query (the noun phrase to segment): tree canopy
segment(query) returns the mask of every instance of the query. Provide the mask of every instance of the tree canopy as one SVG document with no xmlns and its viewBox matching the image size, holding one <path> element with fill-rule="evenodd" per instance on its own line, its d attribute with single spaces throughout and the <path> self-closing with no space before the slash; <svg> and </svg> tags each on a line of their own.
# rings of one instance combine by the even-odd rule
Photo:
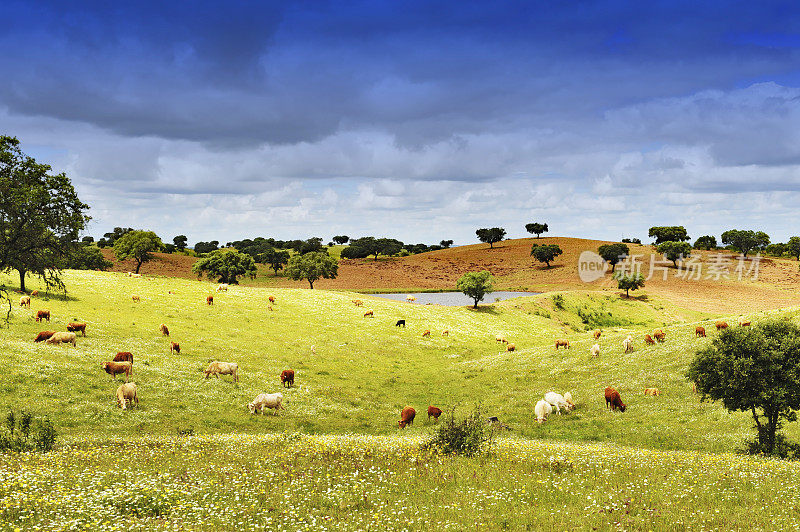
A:
<svg viewBox="0 0 800 532">
<path fill-rule="evenodd" d="M 136 262 L 136 267 L 135 272 L 139 273 L 142 264 L 153 259 L 152 253 L 163 249 L 163 244 L 160 238 L 152 231 L 134 230 L 124 234 L 121 238 L 117 239 L 114 244 L 114 252 L 117 259 L 121 261 L 130 258 Z"/>
<path fill-rule="evenodd" d="M 290 252 L 283 250 L 277 250 L 274 248 L 270 247 L 258 255 L 256 259 L 259 263 L 268 264 L 274 271 L 276 276 L 280 270 L 283 269 L 290 259 Z"/>
<path fill-rule="evenodd" d="M 794 236 L 789 238 L 788 242 L 786 244 L 785 250 L 790 256 L 794 257 L 798 260 L 800 260 L 800 236 Z"/>
<path fill-rule="evenodd" d="M 695 383 L 702 399 L 707 397 L 720 402 L 730 411 L 750 412 L 758 433 L 756 444 L 751 449 L 773 455 L 783 441 L 777 433 L 784 421 L 796 421 L 796 410 L 800 409 L 800 328 L 791 322 L 783 321 L 765 321 L 750 327 L 730 328 L 722 331 L 711 344 L 697 352 L 687 371 L 687 377 Z"/>
<path fill-rule="evenodd" d="M 403 249 L 404 243 L 398 240 L 387 238 L 377 238 L 370 236 L 351 240 L 349 246 L 342 250 L 341 258 L 364 258 L 372 255 L 376 261 L 381 254 L 388 256 L 395 255 Z"/>
<path fill-rule="evenodd" d="M 770 243 L 770 239 L 768 235 L 762 231 L 742 230 L 732 229 L 722 233 L 722 242 L 736 251 L 738 251 L 746 257 L 748 253 L 754 249 L 764 249 Z"/>
<path fill-rule="evenodd" d="M 691 255 L 692 246 L 687 242 L 667 241 L 657 246 L 657 251 L 662 254 L 677 267 L 677 261 L 687 258 Z"/>
<path fill-rule="evenodd" d="M 645 283 L 644 277 L 639 273 L 622 274 L 624 272 L 617 272 L 614 276 L 618 283 L 618 289 L 622 289 L 626 291 L 626 297 L 629 297 L 629 291 L 638 289 L 644 287 Z"/>
<path fill-rule="evenodd" d="M 219 249 L 219 241 L 213 240 L 215 241 L 205 242 L 201 241 L 196 243 L 194 247 L 194 250 L 196 254 L 200 255 L 214 251 Z"/>
<path fill-rule="evenodd" d="M 540 223 L 529 223 L 525 225 L 526 231 L 532 234 L 536 234 L 539 239 L 540 235 L 545 232 L 548 232 L 548 225 Z"/>
<path fill-rule="evenodd" d="M 457 284 L 457 289 L 474 300 L 474 308 L 477 308 L 479 302 L 483 300 L 485 294 L 493 291 L 493 283 L 494 279 L 489 271 L 482 271 L 478 272 L 467 272 L 458 279 Z"/>
<path fill-rule="evenodd" d="M 173 238 L 173 244 L 177 250 L 182 252 L 187 246 L 188 238 L 184 235 L 178 235 Z"/>
<path fill-rule="evenodd" d="M 629 247 L 625 244 L 619 243 L 603 245 L 598 247 L 598 253 L 603 259 L 603 260 L 612 265 L 612 274 L 614 271 L 616 264 L 625 259 L 630 253 Z"/>
<path fill-rule="evenodd" d="M 690 239 L 685 228 L 682 226 L 657 226 L 649 228 L 648 236 L 656 239 L 655 244 L 658 245 L 664 242 L 672 241 L 677 242 L 687 241 Z"/>
<path fill-rule="evenodd" d="M 540 262 L 546 263 L 547 267 L 550 267 L 550 263 L 558 256 L 562 254 L 563 252 L 559 246 L 555 244 L 549 244 L 543 245 L 533 244 L 531 250 L 530 254 Z"/>
<path fill-rule="evenodd" d="M 498 227 L 492 228 L 483 228 L 476 230 L 476 234 L 478 238 L 481 242 L 488 243 L 490 244 L 490 248 L 493 248 L 494 243 L 502 241 L 506 234 L 506 230 L 502 228 Z"/>
<path fill-rule="evenodd" d="M 207 256 L 196 261 L 192 267 L 192 271 L 199 276 L 205 275 L 209 278 L 217 278 L 220 283 L 238 284 L 238 278 L 244 275 L 256 276 L 257 270 L 255 262 L 249 255 L 237 251 L 233 249 L 211 251 Z"/>
<path fill-rule="evenodd" d="M 52 174 L 50 165 L 39 163 L 22 152 L 17 138 L 0 135 L 0 271 L 16 270 L 20 275 L 20 290 L 25 291 L 25 277 L 28 272 L 40 276 L 48 286 L 64 287 L 58 274 L 71 254 L 79 247 L 78 237 L 90 218 L 85 214 L 89 207 L 80 201 L 69 178 L 64 173 Z"/>
<path fill-rule="evenodd" d="M 332 238 L 332 240 L 335 244 L 342 245 L 347 244 L 350 239 L 347 235 L 337 235 Z"/>
<path fill-rule="evenodd" d="M 694 249 L 705 250 L 712 250 L 717 248 L 717 241 L 715 236 L 709 235 L 705 235 L 698 238 L 695 242 L 693 246 Z"/>
<path fill-rule="evenodd" d="M 294 280 L 307 280 L 312 290 L 314 282 L 321 278 L 330 279 L 336 278 L 338 271 L 338 261 L 326 252 L 312 252 L 307 254 L 297 255 L 290 258 L 285 270 L 285 274 L 290 278 Z"/>
</svg>

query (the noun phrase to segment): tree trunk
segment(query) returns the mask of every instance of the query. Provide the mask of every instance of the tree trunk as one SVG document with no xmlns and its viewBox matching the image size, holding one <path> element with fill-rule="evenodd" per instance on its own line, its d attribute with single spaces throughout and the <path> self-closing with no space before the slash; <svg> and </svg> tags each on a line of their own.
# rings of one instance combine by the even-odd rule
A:
<svg viewBox="0 0 800 532">
<path fill-rule="evenodd" d="M 141 265 L 142 265 L 142 261 L 138 260 L 137 259 L 137 264 L 135 272 L 137 274 L 139 273 Z"/>
<path fill-rule="evenodd" d="M 25 282 L 26 270 L 22 269 L 18 269 L 18 270 L 20 277 L 20 291 L 24 293 L 26 290 L 25 286 Z"/>
<path fill-rule="evenodd" d="M 490 242 L 490 249 L 493 249 L 493 242 L 490 241 L 489 244 Z"/>
<path fill-rule="evenodd" d="M 474 307 L 472 308 L 476 309 L 478 308 L 478 304 L 479 300 L 478 299 L 474 299 Z"/>
<path fill-rule="evenodd" d="M 310 289 L 314 290 L 313 289 L 313 281 L 309 279 Z"/>
</svg>

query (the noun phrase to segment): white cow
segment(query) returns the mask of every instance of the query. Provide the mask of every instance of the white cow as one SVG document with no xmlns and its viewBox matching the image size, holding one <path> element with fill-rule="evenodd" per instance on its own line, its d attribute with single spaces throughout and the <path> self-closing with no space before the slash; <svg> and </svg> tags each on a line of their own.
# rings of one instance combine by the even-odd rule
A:
<svg viewBox="0 0 800 532">
<path fill-rule="evenodd" d="M 552 412 L 552 406 L 547 401 L 543 400 L 539 400 L 535 406 L 535 412 L 538 424 L 541 424 L 545 422 L 547 418 Z"/>
<path fill-rule="evenodd" d="M 275 393 L 271 394 L 261 393 L 250 403 L 247 405 L 252 415 L 258 410 L 263 414 L 264 408 L 273 408 L 276 416 L 279 409 L 285 409 L 282 404 L 283 396 L 281 393 Z"/>
<path fill-rule="evenodd" d="M 561 408 L 565 408 L 568 413 L 571 409 L 570 405 L 562 395 L 555 392 L 550 391 L 545 394 L 544 400 L 555 408 L 558 415 L 561 415 Z"/>
</svg>

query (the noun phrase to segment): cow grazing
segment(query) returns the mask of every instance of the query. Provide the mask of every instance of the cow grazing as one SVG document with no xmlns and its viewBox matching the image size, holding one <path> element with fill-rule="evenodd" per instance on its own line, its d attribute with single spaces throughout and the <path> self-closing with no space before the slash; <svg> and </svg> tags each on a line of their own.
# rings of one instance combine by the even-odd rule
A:
<svg viewBox="0 0 800 532">
<path fill-rule="evenodd" d="M 35 320 L 36 322 L 40 322 L 43 320 L 50 322 L 50 311 L 48 310 L 38 310 L 36 316 Z"/>
<path fill-rule="evenodd" d="M 352 303 L 356 306 L 358 307 L 363 306 L 363 301 L 361 300 L 355 299 L 357 300 L 352 300 Z"/>
<path fill-rule="evenodd" d="M 537 422 L 540 424 L 544 423 L 552 412 L 552 408 L 551 404 L 546 401 L 542 399 L 537 402 L 535 406 L 535 413 Z"/>
<path fill-rule="evenodd" d="M 86 330 L 87 324 L 84 322 L 70 322 L 67 326 L 67 332 L 81 332 L 83 337 L 86 337 Z"/>
<path fill-rule="evenodd" d="M 114 356 L 113 361 L 116 362 L 129 362 L 131 365 L 133 362 L 133 357 L 132 353 L 128 352 L 119 352 Z"/>
<path fill-rule="evenodd" d="M 213 361 L 205 371 L 205 378 L 208 379 L 212 374 L 219 379 L 219 375 L 232 375 L 235 383 L 239 381 L 238 372 L 238 364 L 218 361 Z"/>
<path fill-rule="evenodd" d="M 131 297 L 133 302 L 140 302 L 141 299 L 139 295 L 132 295 Z"/>
<path fill-rule="evenodd" d="M 37 334 L 37 335 L 34 340 L 36 342 L 40 342 L 44 341 L 48 339 L 55 334 L 55 331 L 42 331 Z"/>
<path fill-rule="evenodd" d="M 506 347 L 506 351 L 509 352 L 513 352 L 517 349 L 516 348 L 514 343 L 508 343 Z"/>
<path fill-rule="evenodd" d="M 665 340 L 665 336 L 666 336 L 663 330 L 661 329 L 657 329 L 653 334 L 653 338 L 659 342 L 664 342 Z"/>
<path fill-rule="evenodd" d="M 430 337 L 431 332 L 429 331 L 431 330 L 427 329 L 422 333 L 422 337 Z"/>
<path fill-rule="evenodd" d="M 257 409 L 262 415 L 265 408 L 269 408 L 274 409 L 274 414 L 277 415 L 279 409 L 285 409 L 282 404 L 283 396 L 281 393 L 275 393 L 271 394 L 261 393 L 250 403 L 248 404 L 248 408 L 251 414 L 255 414 Z"/>
<path fill-rule="evenodd" d="M 374 317 L 374 313 L 373 310 L 367 310 L 363 315 L 364 318 L 369 317 Z"/>
<path fill-rule="evenodd" d="M 655 341 L 649 334 L 645 334 L 644 339 L 645 343 L 651 345 L 655 345 L 656 342 Z"/>
<path fill-rule="evenodd" d="M 705 328 L 701 326 L 697 326 L 695 330 L 696 337 L 706 337 L 706 333 Z"/>
<path fill-rule="evenodd" d="M 442 410 L 432 405 L 427 408 L 428 419 L 430 422 L 430 418 L 433 417 L 434 419 L 434 423 L 438 422 L 438 419 L 442 413 Z"/>
<path fill-rule="evenodd" d="M 590 349 L 590 355 L 593 357 L 598 357 L 600 354 L 600 348 L 599 344 L 595 343 Z"/>
<path fill-rule="evenodd" d="M 717 321 L 715 324 L 715 326 L 718 331 L 728 328 L 728 324 L 724 321 Z"/>
<path fill-rule="evenodd" d="M 163 337 L 164 336 L 168 336 L 170 335 L 168 327 L 164 324 L 162 324 L 164 323 L 160 324 L 159 329 Z"/>
<path fill-rule="evenodd" d="M 35 297 L 39 295 L 39 291 L 37 290 L 33 290 L 30 295 L 31 297 Z"/>
<path fill-rule="evenodd" d="M 503 336 L 496 336 L 496 342 L 504 343 L 508 344 L 508 340 Z"/>
<path fill-rule="evenodd" d="M 401 327 L 401 325 L 404 329 L 406 326 L 406 321 L 403 319 L 397 320 L 396 327 Z"/>
<path fill-rule="evenodd" d="M 217 286 L 217 292 L 227 291 L 229 286 L 228 284 L 224 283 L 221 284 Z"/>
<path fill-rule="evenodd" d="M 174 353 L 180 354 L 181 352 L 180 344 L 176 342 L 171 341 L 170 344 L 170 350 L 171 354 Z"/>
<path fill-rule="evenodd" d="M 442 336 L 449 336 L 449 331 L 450 330 L 446 329 L 442 331 Z"/>
<path fill-rule="evenodd" d="M 404 429 L 408 425 L 412 425 L 416 414 L 415 408 L 408 406 L 403 408 L 401 412 L 401 419 L 398 423 L 400 429 Z"/>
<path fill-rule="evenodd" d="M 119 406 L 124 410 L 126 409 L 126 405 L 128 402 L 132 406 L 139 403 L 136 383 L 128 382 L 117 387 L 116 396 Z"/>
<path fill-rule="evenodd" d="M 268 298 L 269 302 L 273 304 L 276 302 L 276 298 L 274 296 L 270 295 Z"/>
<path fill-rule="evenodd" d="M 743 317 L 739 317 L 738 320 L 738 325 L 741 327 L 746 327 L 751 325 L 751 321 Z"/>
<path fill-rule="evenodd" d="M 618 391 L 612 387 L 607 387 L 605 390 L 605 399 L 607 407 L 614 411 L 618 408 L 621 412 L 625 412 L 627 406 L 622 402 L 621 397 Z"/>
<path fill-rule="evenodd" d="M 564 395 L 564 399 L 568 406 L 569 406 L 570 410 L 574 409 L 576 405 L 575 404 L 572 397 L 571 392 L 565 392 Z"/>
<path fill-rule="evenodd" d="M 214 297 L 213 295 L 209 295 L 206 297 L 206 301 L 207 305 L 213 305 L 214 301 Z"/>
<path fill-rule="evenodd" d="M 568 340 L 564 339 L 558 339 L 556 340 L 555 341 L 555 347 L 557 351 L 560 347 L 568 348 L 571 348 L 570 343 Z"/>
<path fill-rule="evenodd" d="M 280 379 L 283 386 L 288 388 L 294 385 L 294 381 L 295 373 L 293 369 L 288 369 L 282 371 L 280 375 Z"/>
<path fill-rule="evenodd" d="M 649 396 L 659 396 L 661 391 L 657 388 L 645 388 L 644 393 L 644 395 Z"/>
<path fill-rule="evenodd" d="M 132 364 L 129 362 L 112 362 L 104 362 L 101 366 L 104 371 L 109 374 L 115 379 L 118 374 L 124 373 L 126 382 L 129 380 L 130 375 L 132 371 Z"/>
<path fill-rule="evenodd" d="M 599 329 L 597 329 L 593 331 L 593 336 L 595 340 L 597 340 L 599 339 L 601 335 L 601 330 Z"/>
<path fill-rule="evenodd" d="M 56 332 L 46 340 L 46 344 L 57 345 L 63 343 L 71 343 L 76 348 L 76 334 L 72 332 Z"/>
<path fill-rule="evenodd" d="M 411 303 L 416 300 L 416 297 L 409 295 L 407 295 L 406 300 L 407 302 Z"/>
<path fill-rule="evenodd" d="M 21 296 L 20 299 L 19 304 L 21 307 L 25 307 L 30 308 L 31 300 L 30 296 Z"/>
</svg>

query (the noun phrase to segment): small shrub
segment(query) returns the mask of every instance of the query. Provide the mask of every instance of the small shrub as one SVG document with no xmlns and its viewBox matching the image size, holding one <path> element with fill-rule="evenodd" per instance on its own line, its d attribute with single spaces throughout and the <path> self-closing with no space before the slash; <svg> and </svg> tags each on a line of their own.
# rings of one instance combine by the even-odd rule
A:
<svg viewBox="0 0 800 532">
<path fill-rule="evenodd" d="M 183 437 L 189 437 L 194 435 L 195 433 L 193 427 L 188 427 L 186 428 L 178 428 L 176 432 L 178 436 Z"/>
<path fill-rule="evenodd" d="M 31 440 L 36 450 L 43 452 L 47 452 L 53 449 L 57 436 L 57 432 L 50 419 L 46 417 L 43 419 L 37 421 Z"/>
<path fill-rule="evenodd" d="M 57 431 L 48 417 L 35 421 L 32 413 L 23 411 L 18 415 L 11 409 L 5 419 L 6 432 L 0 433 L 0 452 L 40 451 L 44 453 L 53 449 L 57 436 Z"/>
<path fill-rule="evenodd" d="M 454 454 L 468 457 L 490 451 L 493 443 L 493 431 L 482 418 L 480 407 L 476 407 L 474 411 L 462 419 L 456 419 L 454 407 L 436 430 L 432 439 L 424 444 L 425 449 L 444 454 Z"/>
<path fill-rule="evenodd" d="M 561 310 L 565 309 L 564 308 L 564 299 L 562 294 L 556 294 L 552 296 L 552 300 L 555 308 Z"/>
</svg>

